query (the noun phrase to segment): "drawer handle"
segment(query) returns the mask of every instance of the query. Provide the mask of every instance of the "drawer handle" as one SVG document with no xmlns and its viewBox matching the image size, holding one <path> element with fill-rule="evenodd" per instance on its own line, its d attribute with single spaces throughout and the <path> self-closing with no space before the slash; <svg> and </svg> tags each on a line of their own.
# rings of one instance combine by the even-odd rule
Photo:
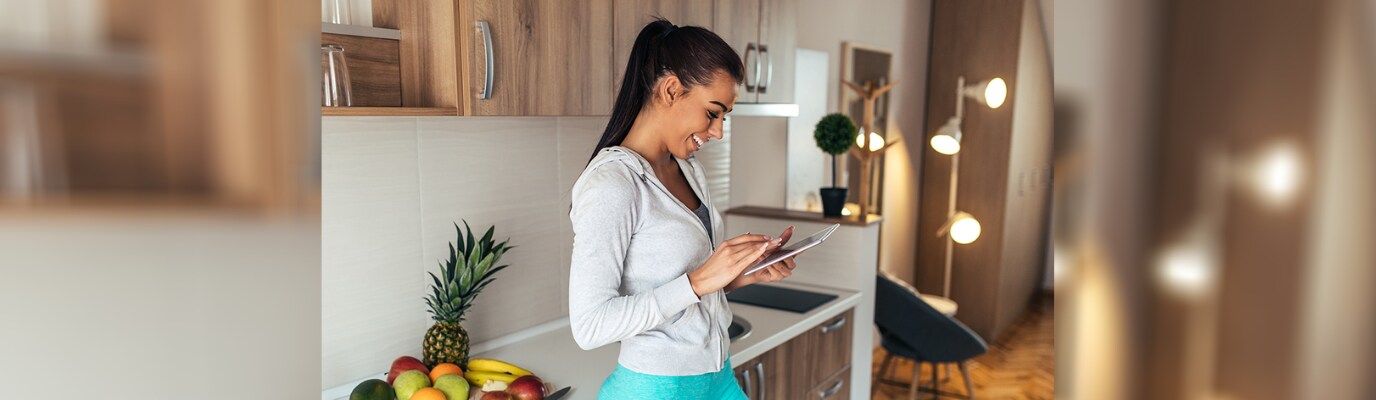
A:
<svg viewBox="0 0 1376 400">
<path fill-rule="evenodd" d="M 759 399 L 763 400 L 767 399 L 767 385 L 765 381 L 764 362 L 763 361 L 755 365 L 756 374 L 760 383 L 759 392 Z"/>
<path fill-rule="evenodd" d="M 752 382 L 750 375 L 751 375 L 751 371 L 747 369 L 747 370 L 743 371 L 742 374 L 745 388 L 744 389 L 747 395 L 747 397 L 751 397 L 751 393 L 754 393 Z"/>
<path fill-rule="evenodd" d="M 826 390 L 818 392 L 820 398 L 828 398 L 840 391 L 844 384 L 844 380 L 838 380 L 832 387 Z"/>
<path fill-rule="evenodd" d="M 479 99 L 486 100 L 491 99 L 494 77 L 494 52 L 490 27 L 487 21 L 476 21 L 477 30 L 481 33 L 484 45 L 485 69 L 483 86 L 480 89 L 478 95 Z"/>
<path fill-rule="evenodd" d="M 827 334 L 833 331 L 842 327 L 847 323 L 847 319 L 843 317 L 838 320 L 830 325 L 821 328 L 821 333 Z"/>
<path fill-rule="evenodd" d="M 766 78 L 761 82 L 758 77 L 756 78 L 758 87 L 757 91 L 762 94 L 767 92 L 767 86 L 772 83 L 772 58 L 769 58 L 767 45 L 761 43 L 758 47 L 759 56 L 757 58 L 757 75 L 759 69 L 758 64 L 759 60 L 763 59 L 766 60 Z"/>
<path fill-rule="evenodd" d="M 753 43 L 748 43 L 744 55 L 744 61 L 743 63 L 748 69 L 750 65 L 751 53 L 753 52 L 757 52 L 756 44 L 752 42 Z M 752 93 L 756 92 L 756 86 L 750 83 L 751 74 L 747 73 L 745 79 L 744 86 L 747 92 Z M 757 85 L 759 82 L 759 71 L 758 56 L 757 54 L 755 67 L 756 67 L 754 79 Z"/>
</svg>

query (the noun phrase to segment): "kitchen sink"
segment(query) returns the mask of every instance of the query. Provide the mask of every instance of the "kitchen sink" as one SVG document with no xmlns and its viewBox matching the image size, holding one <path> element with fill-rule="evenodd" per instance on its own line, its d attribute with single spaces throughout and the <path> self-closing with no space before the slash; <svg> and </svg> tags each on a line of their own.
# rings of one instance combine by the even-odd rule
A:
<svg viewBox="0 0 1376 400">
<path fill-rule="evenodd" d="M 748 321 L 738 316 L 733 315 L 731 323 L 728 329 L 728 334 L 730 342 L 735 342 L 736 340 L 741 339 L 749 335 L 752 329 L 752 327 Z"/>
</svg>

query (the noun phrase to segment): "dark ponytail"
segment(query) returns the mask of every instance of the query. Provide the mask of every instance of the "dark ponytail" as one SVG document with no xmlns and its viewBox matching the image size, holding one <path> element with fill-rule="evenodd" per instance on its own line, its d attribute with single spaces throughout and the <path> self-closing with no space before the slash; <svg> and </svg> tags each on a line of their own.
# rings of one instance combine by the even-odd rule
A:
<svg viewBox="0 0 1376 400">
<path fill-rule="evenodd" d="M 688 90 L 695 86 L 710 84 L 719 72 L 725 72 L 738 83 L 744 79 L 744 65 L 740 58 L 730 46 L 716 34 L 704 28 L 692 26 L 677 27 L 664 18 L 657 18 L 642 29 L 635 40 L 610 120 L 589 161 L 593 159 L 604 148 L 621 144 L 644 105 L 650 100 L 653 87 L 660 77 L 670 73 L 674 73 Z"/>
</svg>

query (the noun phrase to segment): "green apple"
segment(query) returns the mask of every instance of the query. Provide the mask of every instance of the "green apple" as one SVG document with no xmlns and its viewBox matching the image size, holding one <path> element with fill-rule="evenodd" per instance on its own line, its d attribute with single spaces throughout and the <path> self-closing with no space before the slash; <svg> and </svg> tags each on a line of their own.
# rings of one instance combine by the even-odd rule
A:
<svg viewBox="0 0 1376 400">
<path fill-rule="evenodd" d="M 459 375 L 455 374 L 448 374 L 438 377 L 434 382 L 434 387 L 444 393 L 447 399 L 465 400 L 469 398 L 470 390 L 470 386 L 468 381 Z"/>
<path fill-rule="evenodd" d="M 409 400 L 415 392 L 422 388 L 429 387 L 431 383 L 427 375 L 419 370 L 409 370 L 399 374 L 393 384 L 394 389 L 398 400 Z"/>
</svg>

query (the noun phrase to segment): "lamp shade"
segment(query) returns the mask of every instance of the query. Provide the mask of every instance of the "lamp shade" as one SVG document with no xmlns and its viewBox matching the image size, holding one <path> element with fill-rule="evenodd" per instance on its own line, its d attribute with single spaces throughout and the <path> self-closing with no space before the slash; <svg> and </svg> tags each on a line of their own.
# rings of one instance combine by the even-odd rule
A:
<svg viewBox="0 0 1376 400">
<path fill-rule="evenodd" d="M 885 142 L 884 138 L 875 132 L 871 132 L 868 139 L 869 141 L 869 146 L 868 150 L 872 152 L 877 151 L 881 149 L 885 146 Z M 858 133 L 856 136 L 856 146 L 862 146 L 862 141 L 861 137 Z"/>
<path fill-rule="evenodd" d="M 937 133 L 930 139 L 930 144 L 933 149 L 939 153 L 947 155 L 952 155 L 956 154 L 960 151 L 962 134 L 960 127 L 960 118 L 952 117 L 948 122 L 938 129 Z"/>
<path fill-rule="evenodd" d="M 951 216 L 942 227 L 938 230 L 938 236 L 947 235 L 955 242 L 959 244 L 968 244 L 973 242 L 979 238 L 982 230 L 978 221 L 970 214 L 966 212 L 960 211 Z"/>
</svg>

